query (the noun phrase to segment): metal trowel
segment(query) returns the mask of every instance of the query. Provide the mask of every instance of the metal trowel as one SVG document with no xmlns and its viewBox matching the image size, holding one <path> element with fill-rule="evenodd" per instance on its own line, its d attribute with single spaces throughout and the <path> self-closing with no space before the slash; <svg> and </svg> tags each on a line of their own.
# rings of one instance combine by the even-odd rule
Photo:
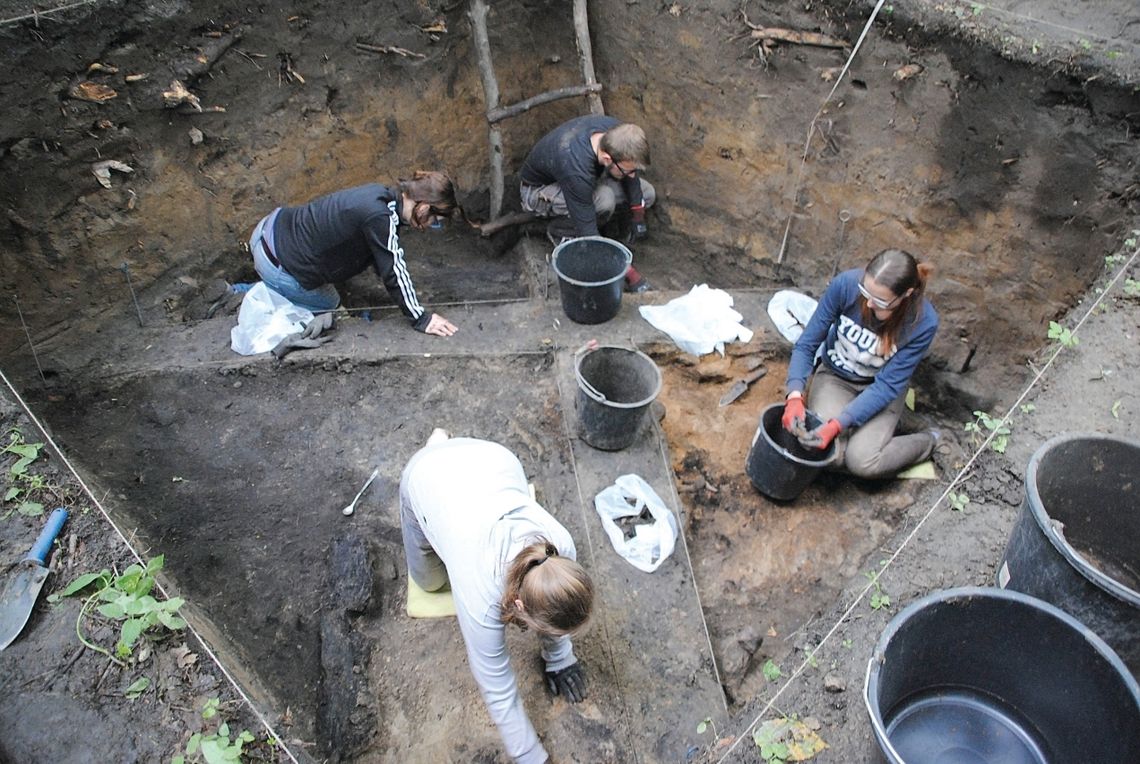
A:
<svg viewBox="0 0 1140 764">
<path fill-rule="evenodd" d="M 723 407 L 728 405 L 737 399 L 747 391 L 750 385 L 764 376 L 767 372 L 766 366 L 761 365 L 734 383 L 730 389 L 720 399 L 719 406 Z"/>
<path fill-rule="evenodd" d="M 45 564 L 46 557 L 68 516 L 66 509 L 57 508 L 52 513 L 48 521 L 28 555 L 18 563 L 10 577 L 6 580 L 3 592 L 0 596 L 0 650 L 5 649 L 17 638 L 26 624 L 49 571 Z"/>
</svg>

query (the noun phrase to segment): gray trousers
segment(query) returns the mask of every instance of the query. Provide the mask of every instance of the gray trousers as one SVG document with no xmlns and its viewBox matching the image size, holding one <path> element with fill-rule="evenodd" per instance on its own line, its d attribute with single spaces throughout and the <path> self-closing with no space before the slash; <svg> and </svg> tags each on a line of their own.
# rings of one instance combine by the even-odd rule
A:
<svg viewBox="0 0 1140 764">
<path fill-rule="evenodd" d="M 836 447 L 842 454 L 836 465 L 843 465 L 851 474 L 866 478 L 889 477 L 908 467 L 929 457 L 935 445 L 934 437 L 929 433 L 895 436 L 895 429 L 905 405 L 905 392 L 861 426 L 842 433 L 836 438 Z M 837 417 L 847 405 L 865 389 L 866 385 L 850 382 L 837 376 L 821 365 L 812 377 L 807 406 L 824 421 Z"/>
<path fill-rule="evenodd" d="M 409 574 L 418 586 L 426 592 L 438 591 L 449 582 L 447 569 L 423 532 L 420 520 L 416 516 L 411 504 L 401 491 L 400 501 L 402 534 Z"/>
<path fill-rule="evenodd" d="M 521 205 L 524 210 L 532 212 L 541 217 L 568 217 L 569 213 L 561 186 L 557 183 L 540 186 L 521 183 L 520 188 Z M 610 219 L 618 203 L 627 201 L 621 182 L 605 174 L 598 181 L 594 188 L 593 201 L 599 225 L 602 225 Z M 655 203 L 655 188 L 647 181 L 639 177 L 644 204 L 648 208 Z"/>
</svg>

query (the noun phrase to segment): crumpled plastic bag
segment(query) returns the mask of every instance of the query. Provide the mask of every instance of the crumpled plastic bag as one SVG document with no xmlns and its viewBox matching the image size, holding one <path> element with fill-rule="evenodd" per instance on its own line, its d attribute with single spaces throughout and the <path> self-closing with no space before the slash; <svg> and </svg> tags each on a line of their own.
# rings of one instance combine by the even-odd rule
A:
<svg viewBox="0 0 1140 764">
<path fill-rule="evenodd" d="M 635 567 L 644 572 L 654 572 L 674 551 L 678 530 L 677 520 L 647 482 L 636 474 L 627 474 L 619 477 L 614 484 L 604 489 L 596 495 L 594 504 L 603 526 L 615 550 Z M 615 521 L 620 518 L 640 516 L 647 509 L 654 522 L 635 525 L 633 536 L 628 538 Z"/>
<path fill-rule="evenodd" d="M 715 350 L 724 356 L 724 343 L 739 340 L 746 343 L 752 339 L 753 332 L 739 323 L 744 317 L 732 308 L 734 298 L 722 289 L 710 289 L 706 283 L 693 287 L 689 293 L 660 306 L 647 305 L 639 308 L 641 316 L 653 326 L 669 335 L 683 351 L 699 356 Z"/>
<path fill-rule="evenodd" d="M 315 317 L 312 312 L 294 304 L 267 287 L 265 283 L 258 281 L 248 292 L 242 302 L 238 316 L 238 325 L 231 329 L 231 349 L 241 355 L 252 355 L 270 351 L 285 337 L 301 331 Z"/>
<path fill-rule="evenodd" d="M 814 298 L 793 290 L 780 290 L 775 293 L 768 303 L 767 308 L 768 315 L 779 332 L 786 340 L 793 344 L 797 341 L 814 313 L 818 303 Z"/>
</svg>

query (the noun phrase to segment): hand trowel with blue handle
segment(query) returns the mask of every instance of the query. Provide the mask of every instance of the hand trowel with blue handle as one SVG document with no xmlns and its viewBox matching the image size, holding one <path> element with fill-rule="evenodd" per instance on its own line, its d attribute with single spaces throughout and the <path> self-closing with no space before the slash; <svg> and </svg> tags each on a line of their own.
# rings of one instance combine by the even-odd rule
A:
<svg viewBox="0 0 1140 764">
<path fill-rule="evenodd" d="M 7 579 L 0 600 L 0 650 L 5 649 L 18 637 L 26 624 L 49 571 L 45 564 L 48 552 L 68 517 L 67 510 L 58 507 L 52 513 L 48 521 L 28 555 L 16 565 L 13 575 Z"/>
</svg>

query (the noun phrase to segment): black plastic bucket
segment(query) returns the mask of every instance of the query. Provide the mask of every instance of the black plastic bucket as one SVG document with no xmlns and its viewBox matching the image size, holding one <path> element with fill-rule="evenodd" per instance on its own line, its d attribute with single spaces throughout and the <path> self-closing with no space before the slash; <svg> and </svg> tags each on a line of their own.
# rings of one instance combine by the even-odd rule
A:
<svg viewBox="0 0 1140 764">
<path fill-rule="evenodd" d="M 600 450 L 615 451 L 629 447 L 639 434 L 650 406 L 661 390 L 663 377 L 653 360 L 639 351 L 612 346 L 600 346 L 576 357 L 575 372 L 579 388 L 577 398 L 578 434 L 589 445 Z"/>
<path fill-rule="evenodd" d="M 758 490 L 771 498 L 779 500 L 790 500 L 796 498 L 815 478 L 820 470 L 834 462 L 836 455 L 835 442 L 823 450 L 804 447 L 794 435 L 783 428 L 781 421 L 785 404 L 777 403 L 769 406 L 762 412 L 746 462 L 746 471 L 752 483 Z M 809 410 L 806 414 L 807 426 L 812 429 L 820 424 L 819 418 Z"/>
<path fill-rule="evenodd" d="M 1025 482 L 1025 498 L 997 574 L 997 585 L 1036 596 L 1061 608 L 1091 628 L 1115 650 L 1136 677 L 1140 678 L 1140 442 L 1106 435 L 1062 435 L 1044 443 L 1029 461 Z"/>
<path fill-rule="evenodd" d="M 566 241 L 556 247 L 552 255 L 552 265 L 558 277 L 563 311 L 570 320 L 582 324 L 597 324 L 605 322 L 616 316 L 620 309 L 624 277 L 632 262 L 631 251 L 620 243 L 601 236 L 589 236 Z"/>
<path fill-rule="evenodd" d="M 1129 764 L 1140 761 L 1140 688 L 1118 656 L 1100 638 L 1073 617 L 1046 602 L 1021 593 L 993 588 L 970 587 L 936 592 L 909 605 L 887 625 L 868 664 L 864 698 L 880 748 L 890 763 L 971 762 L 1010 764 L 1068 763 Z"/>
</svg>

